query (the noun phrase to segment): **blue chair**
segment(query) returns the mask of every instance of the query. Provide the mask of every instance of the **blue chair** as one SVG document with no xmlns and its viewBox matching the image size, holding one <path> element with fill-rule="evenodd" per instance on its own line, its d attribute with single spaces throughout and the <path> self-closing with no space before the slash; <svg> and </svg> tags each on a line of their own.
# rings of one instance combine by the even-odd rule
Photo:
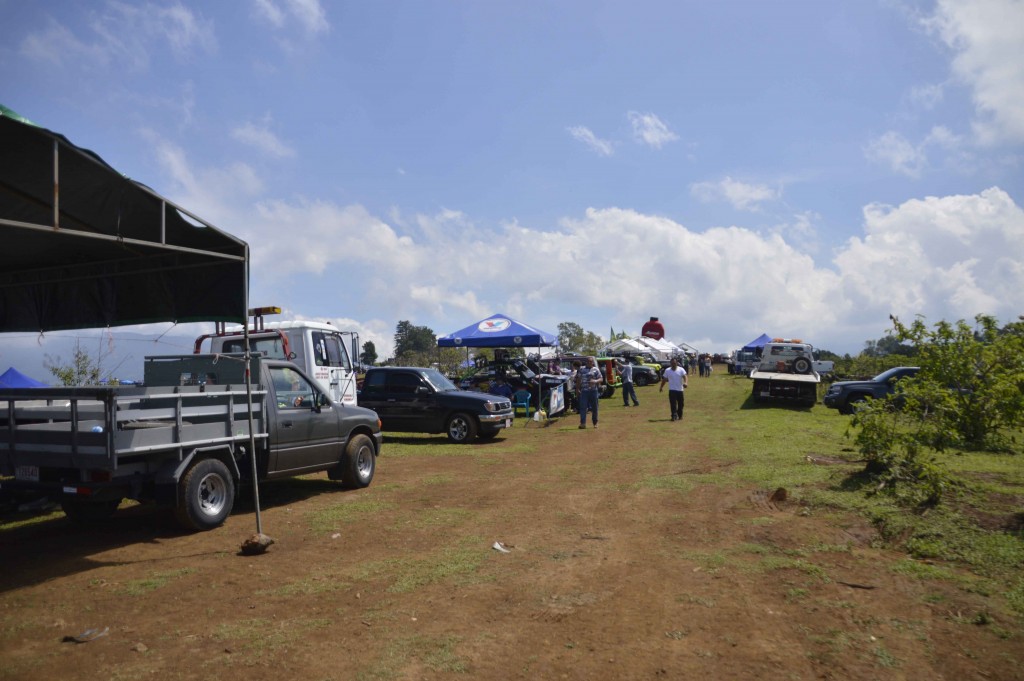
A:
<svg viewBox="0 0 1024 681">
<path fill-rule="evenodd" d="M 515 392 L 512 397 L 512 403 L 514 410 L 514 415 L 518 417 L 520 408 L 524 409 L 527 419 L 530 415 L 532 395 L 528 390 L 520 389 Z"/>
</svg>

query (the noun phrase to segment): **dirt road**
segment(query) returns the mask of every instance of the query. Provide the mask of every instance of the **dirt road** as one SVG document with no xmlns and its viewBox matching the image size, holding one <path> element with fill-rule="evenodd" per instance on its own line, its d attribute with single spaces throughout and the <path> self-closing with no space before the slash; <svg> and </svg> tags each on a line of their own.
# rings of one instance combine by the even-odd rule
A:
<svg viewBox="0 0 1024 681">
<path fill-rule="evenodd" d="M 972 623 L 984 605 L 946 580 L 926 580 L 895 569 L 907 556 L 874 547 L 875 533 L 860 519 L 805 507 L 791 490 L 785 501 L 754 485 L 720 482 L 731 462 L 707 454 L 702 430 L 728 423 L 702 409 L 700 381 L 694 381 L 683 422 L 669 422 L 664 398 L 655 387 L 640 389 L 641 407 L 624 409 L 617 399 L 602 401 L 601 429 L 578 430 L 572 418 L 544 426 L 517 421 L 514 431 L 490 443 L 456 447 L 438 438 L 388 438 L 371 488 L 344 493 L 322 475 L 263 488 L 264 530 L 278 541 L 263 557 L 241 557 L 236 549 L 255 527 L 252 510 L 241 509 L 220 530 L 184 535 L 165 517 L 143 507 L 124 508 L 110 525 L 84 532 L 57 515 L 45 522 L 0 532 L 0 679 L 444 679 L 1024 679 L 1021 636 Z M 106 634 L 86 643 L 63 642 L 92 628 Z"/>
</svg>

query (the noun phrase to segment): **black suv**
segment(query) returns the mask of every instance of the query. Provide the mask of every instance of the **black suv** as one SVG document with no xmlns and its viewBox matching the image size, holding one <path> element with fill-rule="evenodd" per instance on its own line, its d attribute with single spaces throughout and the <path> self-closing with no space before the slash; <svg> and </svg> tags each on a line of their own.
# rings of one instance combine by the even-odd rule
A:
<svg viewBox="0 0 1024 681">
<path fill-rule="evenodd" d="M 915 376 L 919 372 L 919 367 L 895 367 L 884 372 L 869 380 L 861 381 L 844 381 L 832 383 L 822 400 L 826 407 L 837 409 L 842 414 L 852 414 L 855 408 L 856 403 L 864 401 L 869 398 L 880 399 L 894 392 L 898 381 Z"/>
<path fill-rule="evenodd" d="M 381 419 L 383 432 L 446 433 L 450 440 L 457 443 L 469 442 L 475 438 L 489 439 L 513 424 L 513 411 L 510 398 L 461 390 L 436 369 L 411 367 L 372 367 L 367 370 L 358 399 L 359 405 L 374 410 Z"/>
</svg>

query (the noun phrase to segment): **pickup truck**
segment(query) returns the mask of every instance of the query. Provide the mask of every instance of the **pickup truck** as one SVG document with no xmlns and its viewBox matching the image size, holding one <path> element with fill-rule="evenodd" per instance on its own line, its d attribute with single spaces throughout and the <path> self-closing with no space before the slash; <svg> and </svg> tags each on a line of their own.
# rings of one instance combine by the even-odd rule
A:
<svg viewBox="0 0 1024 681">
<path fill-rule="evenodd" d="M 894 367 L 868 380 L 856 381 L 843 381 L 832 383 L 822 400 L 826 407 L 837 409 L 842 414 L 852 414 L 856 408 L 857 403 L 870 399 L 881 399 L 895 392 L 896 385 L 900 380 L 914 376 L 919 372 L 919 367 Z"/>
<path fill-rule="evenodd" d="M 367 370 L 358 399 L 360 404 L 377 412 L 385 432 L 446 433 L 450 441 L 457 443 L 468 443 L 476 438 L 491 439 L 504 429 L 512 426 L 514 415 L 510 398 L 496 395 L 461 390 L 436 369 L 413 367 L 372 367 Z"/>
<path fill-rule="evenodd" d="M 231 513 L 239 486 L 252 482 L 252 450 L 256 456 L 257 479 L 268 480 L 323 471 L 346 488 L 364 488 L 371 483 L 382 440 L 379 418 L 372 411 L 331 401 L 317 382 L 291 362 L 253 356 L 250 361 L 255 385 L 246 387 L 244 354 L 146 357 L 144 367 L 144 386 L 0 389 L 0 409 L 5 410 L 0 437 L 0 493 L 40 492 L 59 502 L 70 519 L 86 522 L 112 515 L 124 497 L 174 508 L 179 523 L 188 530 L 209 530 L 222 524 Z"/>
</svg>

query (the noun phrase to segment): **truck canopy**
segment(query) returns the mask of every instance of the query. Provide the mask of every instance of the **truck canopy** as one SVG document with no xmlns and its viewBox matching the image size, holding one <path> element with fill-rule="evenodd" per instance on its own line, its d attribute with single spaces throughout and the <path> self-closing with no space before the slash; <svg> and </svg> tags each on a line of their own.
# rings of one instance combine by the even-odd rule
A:
<svg viewBox="0 0 1024 681">
<path fill-rule="evenodd" d="M 0 332 L 93 328 L 159 322 L 229 321 L 243 323 L 246 319 L 248 278 L 248 244 L 223 232 L 112 168 L 93 152 L 75 146 L 61 134 L 42 128 L 0 105 L 0 237 L 5 246 L 0 252 Z"/>
</svg>

